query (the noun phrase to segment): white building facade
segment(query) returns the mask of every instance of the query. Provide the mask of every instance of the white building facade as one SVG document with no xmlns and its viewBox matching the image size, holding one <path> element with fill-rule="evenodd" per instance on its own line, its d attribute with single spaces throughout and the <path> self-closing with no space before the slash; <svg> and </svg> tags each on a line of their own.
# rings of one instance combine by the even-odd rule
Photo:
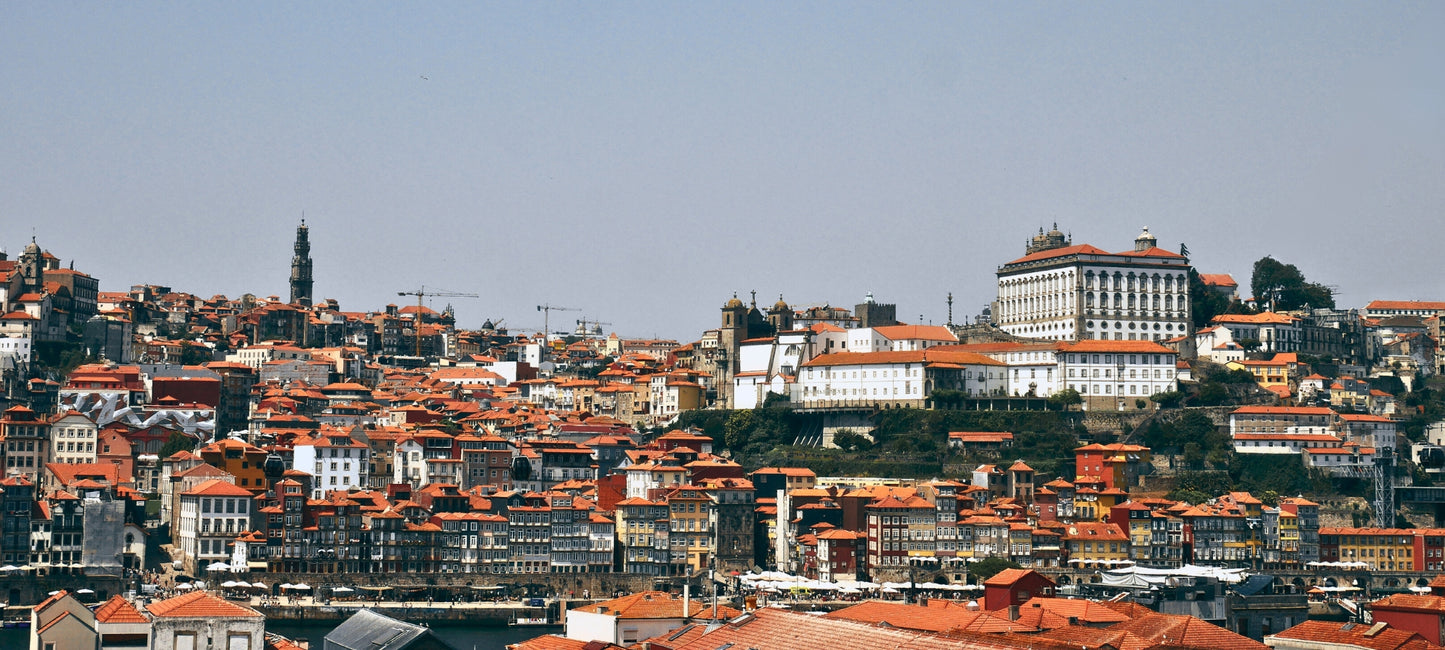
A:
<svg viewBox="0 0 1445 650">
<path fill-rule="evenodd" d="M 254 496 L 250 491 L 223 480 L 215 479 L 205 482 L 181 494 L 178 541 L 183 553 L 187 571 L 194 575 L 206 571 L 207 566 L 215 562 L 228 563 L 231 559 L 230 543 L 240 534 L 249 529 L 250 503 Z"/>
<path fill-rule="evenodd" d="M 316 437 L 296 440 L 293 449 L 293 467 L 312 474 L 314 478 L 312 489 L 312 498 L 321 499 L 330 490 L 366 489 L 369 475 L 369 460 L 370 448 L 365 444 L 352 438 L 343 430 L 319 431 Z"/>
<path fill-rule="evenodd" d="M 1130 252 L 1111 253 L 1089 245 L 1071 245 L 1058 230 L 1034 238 L 1025 255 L 998 268 L 998 299 L 992 306 L 993 322 L 1006 332 L 1023 337 L 1062 341 L 1097 339 L 1162 341 L 1189 333 L 1189 261 L 1185 256 L 1158 248 L 1156 239 L 1145 229 Z"/>
<path fill-rule="evenodd" d="M 78 412 L 68 412 L 51 423 L 50 462 L 75 464 L 75 463 L 96 463 L 96 454 L 98 434 L 98 426 L 92 419 Z"/>
<path fill-rule="evenodd" d="M 1119 341 L 1087 340 L 1076 343 L 1061 345 L 1058 353 L 1061 381 L 1083 397 L 1086 407 L 1106 407 L 1112 402 L 1124 409 L 1129 402 L 1156 394 L 1177 390 L 1177 352 L 1152 341 Z"/>
<path fill-rule="evenodd" d="M 804 408 L 852 404 L 867 404 L 897 407 L 922 407 L 935 390 L 944 389 L 959 391 L 971 396 L 1001 395 L 1006 385 L 1006 368 L 1004 363 L 977 353 L 930 349 L 917 351 L 860 353 L 844 352 L 822 355 L 806 362 L 799 375 L 793 403 Z"/>
</svg>

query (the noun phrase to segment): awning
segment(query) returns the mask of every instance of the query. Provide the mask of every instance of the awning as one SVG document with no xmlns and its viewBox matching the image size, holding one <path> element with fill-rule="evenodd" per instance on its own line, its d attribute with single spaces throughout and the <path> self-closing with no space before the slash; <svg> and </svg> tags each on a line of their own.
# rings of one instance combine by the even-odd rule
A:
<svg viewBox="0 0 1445 650">
<path fill-rule="evenodd" d="M 362 590 L 376 592 L 387 591 L 393 588 L 389 586 L 361 586 L 360 589 Z"/>
</svg>

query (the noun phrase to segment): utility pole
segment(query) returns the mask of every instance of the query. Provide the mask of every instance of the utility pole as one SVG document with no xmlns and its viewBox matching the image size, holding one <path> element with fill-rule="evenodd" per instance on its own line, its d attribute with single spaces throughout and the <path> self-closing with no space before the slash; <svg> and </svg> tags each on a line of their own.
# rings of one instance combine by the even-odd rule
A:
<svg viewBox="0 0 1445 650">
<path fill-rule="evenodd" d="M 441 297 L 463 297 L 478 298 L 478 294 L 433 289 L 429 291 L 424 285 L 417 290 L 398 292 L 398 296 L 417 296 L 417 310 L 414 316 L 414 332 L 416 356 L 421 358 L 421 332 L 423 301 L 424 296 Z"/>
<path fill-rule="evenodd" d="M 550 329 L 549 328 L 549 317 L 551 311 L 582 311 L 579 309 L 552 305 L 549 303 L 545 303 L 536 307 L 537 311 L 544 312 L 544 325 L 543 329 L 544 339 L 544 343 L 541 355 L 539 359 L 539 363 L 546 360 L 549 346 Z"/>
</svg>

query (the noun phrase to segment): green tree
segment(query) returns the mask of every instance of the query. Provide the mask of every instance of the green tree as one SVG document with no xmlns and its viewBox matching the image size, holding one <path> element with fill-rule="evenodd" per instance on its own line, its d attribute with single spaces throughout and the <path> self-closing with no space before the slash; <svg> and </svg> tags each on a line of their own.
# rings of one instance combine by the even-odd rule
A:
<svg viewBox="0 0 1445 650">
<path fill-rule="evenodd" d="M 1227 313 L 1231 306 L 1231 299 L 1204 284 L 1200 275 L 1197 271 L 1191 269 L 1189 273 L 1189 285 L 1191 318 L 1196 328 L 1206 327 L 1216 315 Z"/>
<path fill-rule="evenodd" d="M 1200 384 L 1193 404 L 1201 406 L 1214 406 L 1222 404 L 1229 398 L 1228 390 L 1219 382 L 1211 381 L 1207 381 Z"/>
<path fill-rule="evenodd" d="M 1047 400 L 1050 406 L 1059 410 L 1063 410 L 1071 406 L 1082 404 L 1082 396 L 1074 389 L 1070 388 L 1066 388 L 1051 395 Z"/>
<path fill-rule="evenodd" d="M 1007 569 L 1018 569 L 1022 566 L 1003 557 L 990 557 L 968 565 L 968 573 L 975 583 L 980 583 Z"/>
<path fill-rule="evenodd" d="M 1179 406 L 1183 399 L 1184 395 L 1181 391 L 1168 391 L 1154 394 L 1150 396 L 1150 400 L 1156 403 L 1162 408 L 1173 408 Z"/>
<path fill-rule="evenodd" d="M 168 457 L 180 451 L 193 451 L 197 441 L 181 431 L 173 431 L 170 435 L 165 443 L 160 450 L 159 457 L 163 459 Z"/>
<path fill-rule="evenodd" d="M 1251 281 L 1251 289 L 1258 304 L 1263 308 L 1267 306 L 1276 311 L 1283 311 L 1299 309 L 1307 305 L 1314 308 L 1331 308 L 1335 306 L 1332 291 L 1323 285 L 1307 282 L 1304 276 L 1296 266 L 1280 262 L 1267 255 L 1254 263 Z"/>
<path fill-rule="evenodd" d="M 1246 353 L 1253 353 L 1259 350 L 1262 344 L 1260 340 L 1252 338 L 1243 338 L 1238 341 L 1239 346 L 1244 349 Z"/>
<path fill-rule="evenodd" d="M 789 397 L 784 394 L 770 392 L 765 395 L 763 405 L 763 409 L 780 408 L 791 408 L 791 402 Z"/>
<path fill-rule="evenodd" d="M 1168 493 L 1165 498 L 1175 501 L 1182 501 L 1193 505 L 1197 505 L 1205 502 L 1214 497 L 1214 496 L 1201 491 L 1187 488 L 1176 488 Z"/>
<path fill-rule="evenodd" d="M 834 444 L 845 451 L 860 451 L 868 449 L 872 444 L 868 438 L 850 429 L 846 429 L 834 433 L 833 440 Z"/>
<path fill-rule="evenodd" d="M 724 428 L 724 444 L 731 450 L 740 451 L 751 441 L 755 424 L 754 412 L 750 410 L 735 410 L 728 419 Z"/>
<path fill-rule="evenodd" d="M 1202 445 L 1196 442 L 1189 442 L 1184 445 L 1182 459 L 1185 465 L 1190 468 L 1195 469 L 1202 467 L 1205 457 Z"/>
<path fill-rule="evenodd" d="M 182 365 L 200 365 L 214 360 L 211 349 L 201 344 L 186 342 L 182 348 L 181 361 Z"/>
</svg>

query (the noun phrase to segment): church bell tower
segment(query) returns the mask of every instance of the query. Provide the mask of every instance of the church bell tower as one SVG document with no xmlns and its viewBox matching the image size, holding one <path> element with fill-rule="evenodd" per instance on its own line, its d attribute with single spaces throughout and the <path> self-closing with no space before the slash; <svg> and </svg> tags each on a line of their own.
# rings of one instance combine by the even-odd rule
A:
<svg viewBox="0 0 1445 650">
<path fill-rule="evenodd" d="M 310 307 L 312 303 L 313 295 L 312 260 L 310 256 L 310 247 L 308 235 L 308 228 L 303 220 L 297 228 L 290 279 L 290 303 Z"/>
</svg>

